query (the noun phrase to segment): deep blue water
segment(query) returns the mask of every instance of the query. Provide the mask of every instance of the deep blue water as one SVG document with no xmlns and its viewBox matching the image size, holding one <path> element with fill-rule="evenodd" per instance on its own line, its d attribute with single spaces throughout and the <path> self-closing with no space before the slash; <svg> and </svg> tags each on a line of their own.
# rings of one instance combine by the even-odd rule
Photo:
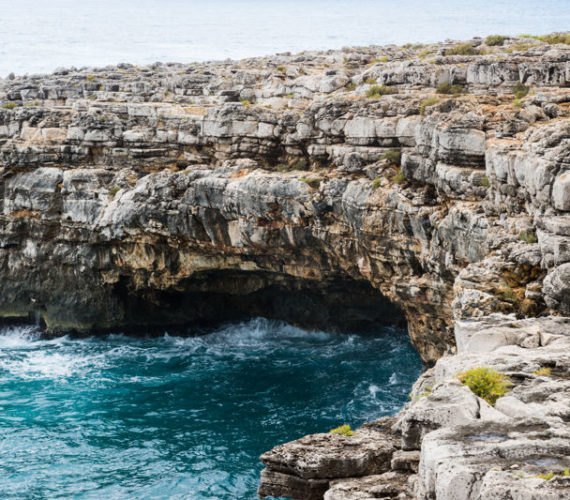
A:
<svg viewBox="0 0 570 500">
<path fill-rule="evenodd" d="M 111 0 L 0 0 L 0 76 L 6 76 L 9 72 L 22 73 L 47 72 L 59 66 L 100 66 L 121 62 L 144 64 L 160 61 L 186 62 L 259 56 L 285 51 L 297 52 L 312 49 L 331 49 L 345 46 L 417 42 L 437 42 L 448 38 L 461 39 L 498 33 L 514 35 L 524 33 L 540 34 L 570 29 L 570 0 L 480 0 L 469 2 L 462 0 Z"/>
<path fill-rule="evenodd" d="M 227 325 L 206 336 L 186 338 L 167 336 L 142 340 L 113 334 L 104 338 L 42 340 L 35 327 L 4 327 L 0 332 L 0 498 L 37 499 L 48 498 L 119 499 L 254 499 L 261 465 L 258 456 L 275 445 L 314 432 L 322 432 L 347 422 L 354 427 L 368 420 L 395 413 L 404 403 L 412 383 L 420 373 L 420 361 L 404 332 L 389 328 L 379 329 L 376 336 L 344 335 L 305 331 L 279 322 L 256 319 L 243 323 Z"/>
</svg>

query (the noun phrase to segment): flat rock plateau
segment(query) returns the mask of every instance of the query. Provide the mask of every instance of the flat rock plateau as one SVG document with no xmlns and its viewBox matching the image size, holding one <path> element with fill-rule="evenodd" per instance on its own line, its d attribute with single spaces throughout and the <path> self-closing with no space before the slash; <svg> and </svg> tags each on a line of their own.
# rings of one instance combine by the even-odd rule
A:
<svg viewBox="0 0 570 500">
<path fill-rule="evenodd" d="M 410 403 L 396 416 L 365 424 L 351 436 L 317 433 L 265 452 L 259 494 L 304 499 L 346 500 L 372 498 L 557 500 L 570 495 L 570 46 L 523 37 L 413 46 L 368 47 L 199 64 L 157 63 L 144 68 L 125 64 L 106 68 L 60 69 L 49 75 L 10 76 L 0 82 L 0 315 L 6 320 L 37 318 L 49 334 L 98 332 L 211 323 L 248 315 L 265 315 L 312 327 L 405 322 L 426 369 L 412 390 Z M 489 366 L 509 376 L 512 389 L 492 407 L 458 382 L 457 373 L 476 366 Z"/>
</svg>

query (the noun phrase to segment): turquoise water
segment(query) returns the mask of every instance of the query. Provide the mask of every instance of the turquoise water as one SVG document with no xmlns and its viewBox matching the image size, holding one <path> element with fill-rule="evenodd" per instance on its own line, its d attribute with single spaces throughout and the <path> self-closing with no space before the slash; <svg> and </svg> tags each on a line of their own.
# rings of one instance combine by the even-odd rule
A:
<svg viewBox="0 0 570 500">
<path fill-rule="evenodd" d="M 570 28 L 570 1 L 563 0 L 479 0 L 472 2 L 459 0 L 144 0 L 0 0 L 0 10 L 3 20 L 0 24 L 0 75 L 53 71 L 58 66 L 99 66 L 123 62 L 146 64 L 161 61 L 187 62 L 231 58 L 237 59 L 286 51 L 297 52 L 313 49 L 333 49 L 345 46 L 417 42 L 437 42 L 448 38 L 461 39 L 498 33 L 514 35 L 524 33 L 541 34 Z"/>
<path fill-rule="evenodd" d="M 365 421 L 395 413 L 405 402 L 411 385 L 420 373 L 420 362 L 404 331 L 381 327 L 375 336 L 329 334 L 322 332 L 307 332 L 280 322 L 256 319 L 243 323 L 227 325 L 206 336 L 187 338 L 167 336 L 142 340 L 113 334 L 104 338 L 42 340 L 35 327 L 4 327 L 0 333 L 0 498 L 37 499 L 50 498 L 121 499 L 254 499 L 261 465 L 258 456 L 278 443 L 347 423 L 357 426 Z"/>
</svg>

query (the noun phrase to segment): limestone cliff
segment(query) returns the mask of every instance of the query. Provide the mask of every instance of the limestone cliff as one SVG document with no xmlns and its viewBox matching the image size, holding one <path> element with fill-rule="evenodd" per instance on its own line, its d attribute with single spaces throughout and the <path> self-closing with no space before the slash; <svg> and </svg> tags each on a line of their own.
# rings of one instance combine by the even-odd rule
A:
<svg viewBox="0 0 570 500">
<path fill-rule="evenodd" d="M 413 343 L 429 367 L 445 354 L 474 349 L 469 339 L 454 332 L 454 326 L 500 313 L 501 321 L 570 313 L 570 46 L 509 37 L 500 45 L 487 45 L 480 39 L 427 46 L 357 48 L 214 63 L 63 69 L 49 75 L 29 75 L 0 81 L 0 160 L 2 213 L 0 217 L 0 316 L 9 317 L 41 316 L 49 332 L 85 332 L 219 321 L 236 315 L 266 313 L 311 325 L 366 321 L 397 321 L 402 311 Z M 297 468 L 268 461 L 275 494 L 294 493 L 304 499 L 310 481 L 319 480 L 318 497 L 336 476 L 302 475 Z M 401 472 L 389 471 L 398 447 L 379 422 L 365 431 L 377 435 L 384 453 L 371 473 L 394 474 L 392 483 L 400 484 Z M 517 335 L 493 334 L 493 349 L 515 343 L 520 349 L 546 347 L 544 335 L 567 336 L 567 322 L 545 331 L 526 346 Z M 436 498 L 429 458 L 423 458 L 422 497 Z M 344 493 L 327 494 L 327 498 L 361 498 Z M 354 476 L 370 475 L 370 470 L 358 469 Z"/>
</svg>

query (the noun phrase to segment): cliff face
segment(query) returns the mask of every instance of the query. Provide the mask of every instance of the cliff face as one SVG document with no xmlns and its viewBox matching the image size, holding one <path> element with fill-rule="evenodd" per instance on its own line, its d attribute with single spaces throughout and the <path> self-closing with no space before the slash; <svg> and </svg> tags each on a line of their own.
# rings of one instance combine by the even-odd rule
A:
<svg viewBox="0 0 570 500">
<path fill-rule="evenodd" d="M 2 81 L 0 120 L 1 196 L 0 275 L 3 285 L 0 312 L 3 316 L 41 315 L 51 333 L 68 330 L 89 331 L 145 325 L 215 320 L 272 307 L 277 317 L 292 312 L 254 298 L 294 290 L 310 293 L 317 311 L 330 290 L 361 290 L 368 285 L 379 291 L 377 304 L 387 319 L 396 320 L 397 312 L 381 305 L 388 301 L 404 313 L 414 345 L 428 364 L 453 348 L 452 320 L 500 311 L 532 316 L 547 311 L 570 313 L 568 233 L 570 204 L 568 94 L 570 79 L 567 46 L 515 41 L 502 47 L 484 48 L 488 55 L 470 56 L 448 55 L 454 44 L 415 48 L 382 47 L 194 65 L 158 64 L 143 69 L 127 65 L 100 69 L 72 70 Z M 520 82 L 532 88 L 531 94 L 514 103 L 512 92 Z M 437 94 L 434 87 L 448 81 L 459 94 Z"/>
<path fill-rule="evenodd" d="M 52 334 L 73 329 L 80 332 L 213 322 L 253 313 L 281 317 L 309 326 L 336 325 L 340 328 L 374 322 L 394 322 L 405 316 L 412 341 L 428 366 L 447 353 L 479 349 L 453 327 L 491 317 L 496 325 L 526 317 L 570 315 L 570 47 L 509 38 L 502 46 L 486 46 L 481 40 L 417 47 L 373 47 L 205 64 L 157 64 L 143 68 L 126 65 L 97 69 L 67 70 L 0 81 L 0 160 L 2 213 L 0 217 L 0 316 L 8 317 L 40 316 Z M 393 433 L 386 421 L 363 427 L 365 452 L 355 455 L 353 468 L 309 469 L 290 459 L 269 458 L 260 493 L 319 498 L 335 477 L 366 476 L 371 489 L 378 485 L 369 475 L 386 474 L 380 482 L 398 493 L 417 465 L 416 455 L 424 435 L 442 422 L 406 426 L 402 416 Z M 563 319 L 524 345 L 527 336 L 492 329 L 485 352 L 507 345 L 536 349 L 569 332 Z M 445 375 L 429 373 L 464 407 L 480 420 L 480 402 L 450 387 Z M 426 454 L 421 496 L 434 498 L 436 466 Z M 360 486 L 344 485 L 326 498 L 355 498 Z M 323 463 L 333 463 L 347 453 L 342 442 Z M 408 431 L 415 441 L 398 452 Z M 376 465 L 370 470 L 361 463 L 364 454 Z M 554 360 L 564 374 L 567 361 Z"/>
</svg>

